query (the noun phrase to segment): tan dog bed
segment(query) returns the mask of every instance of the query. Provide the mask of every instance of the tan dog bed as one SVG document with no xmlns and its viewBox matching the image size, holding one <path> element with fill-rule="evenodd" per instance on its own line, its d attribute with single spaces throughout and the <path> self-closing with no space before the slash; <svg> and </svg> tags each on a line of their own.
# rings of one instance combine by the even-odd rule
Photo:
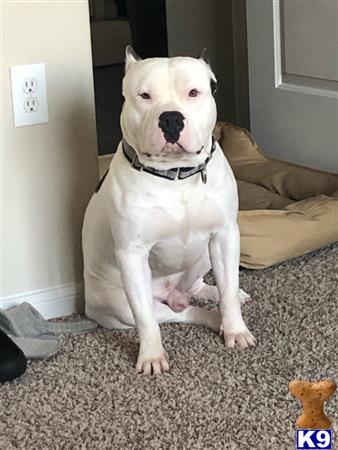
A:
<svg viewBox="0 0 338 450">
<path fill-rule="evenodd" d="M 248 131 L 227 123 L 218 123 L 215 129 L 215 134 L 233 170 L 238 183 L 239 199 L 239 212 L 238 219 L 241 235 L 241 265 L 253 269 L 263 268 L 326 246 L 338 240 L 338 175 L 308 168 L 267 157 L 257 145 Z"/>
</svg>

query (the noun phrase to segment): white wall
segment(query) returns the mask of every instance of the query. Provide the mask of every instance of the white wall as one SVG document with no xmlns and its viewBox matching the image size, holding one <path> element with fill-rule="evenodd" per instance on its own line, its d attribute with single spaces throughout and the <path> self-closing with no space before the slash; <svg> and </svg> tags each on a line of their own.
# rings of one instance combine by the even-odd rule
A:
<svg viewBox="0 0 338 450">
<path fill-rule="evenodd" d="M 1 23 L 2 33 L 2 162 L 1 185 L 2 225 L 1 248 L 2 277 L 1 286 L 2 307 L 7 307 L 24 299 L 36 304 L 46 316 L 65 314 L 73 310 L 75 300 L 82 300 L 82 276 L 81 231 L 83 214 L 98 177 L 95 117 L 88 6 L 87 1 L 56 1 L 32 2 L 28 1 L 8 1 L 3 3 Z M 32 64 L 46 62 L 46 71 L 49 113 L 49 124 L 15 128 L 13 122 L 9 69 L 11 65 Z"/>
</svg>

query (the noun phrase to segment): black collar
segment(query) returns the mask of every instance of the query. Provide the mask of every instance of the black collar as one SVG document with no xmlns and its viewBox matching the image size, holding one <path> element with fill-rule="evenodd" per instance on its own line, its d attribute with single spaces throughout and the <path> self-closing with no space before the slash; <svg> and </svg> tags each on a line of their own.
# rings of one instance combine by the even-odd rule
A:
<svg viewBox="0 0 338 450">
<path fill-rule="evenodd" d="M 207 183 L 207 174 L 206 167 L 212 156 L 212 155 L 216 148 L 215 138 L 212 135 L 212 143 L 210 155 L 206 159 L 203 163 L 195 167 L 186 167 L 172 168 L 165 170 L 160 170 L 144 165 L 140 162 L 136 152 L 123 138 L 122 142 L 122 146 L 124 155 L 131 164 L 133 168 L 139 171 L 143 171 L 154 175 L 160 177 L 171 180 L 178 180 L 187 178 L 200 172 L 203 183 Z"/>
</svg>

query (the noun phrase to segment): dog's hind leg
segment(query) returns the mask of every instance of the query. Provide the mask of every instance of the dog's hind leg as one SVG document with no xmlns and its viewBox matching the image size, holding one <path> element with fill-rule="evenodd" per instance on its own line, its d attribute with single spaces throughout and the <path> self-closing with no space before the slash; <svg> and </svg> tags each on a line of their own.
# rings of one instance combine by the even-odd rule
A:
<svg viewBox="0 0 338 450">
<path fill-rule="evenodd" d="M 204 284 L 204 285 L 194 296 L 211 300 L 215 302 L 219 303 L 219 293 L 217 287 L 213 285 L 209 285 L 205 283 Z M 243 290 L 239 288 L 238 294 L 240 301 L 241 305 L 243 305 L 247 302 L 251 300 L 251 296 Z"/>
<path fill-rule="evenodd" d="M 135 326 L 135 322 L 124 290 L 120 288 L 112 288 L 108 289 L 103 289 L 93 294 L 86 293 L 86 304 L 85 311 L 87 317 L 92 319 L 105 328 L 112 329 L 117 329 L 130 328 Z"/>
<path fill-rule="evenodd" d="M 221 321 L 221 315 L 219 311 L 212 311 L 202 308 L 193 306 L 189 306 L 182 311 L 178 312 L 173 311 L 168 305 L 159 301 L 154 300 L 154 314 L 159 324 L 160 323 L 168 323 L 172 322 L 177 323 L 188 323 L 205 326 L 217 332 L 218 332 L 220 327 Z"/>
<path fill-rule="evenodd" d="M 96 294 L 97 298 L 96 302 L 88 302 L 86 305 L 86 316 L 94 320 L 100 325 L 109 329 L 116 329 L 131 328 L 135 326 L 135 322 L 129 305 L 125 293 L 123 289 L 113 289 Z M 210 311 L 199 307 L 189 306 L 182 311 L 178 312 L 174 311 L 166 304 L 157 299 L 153 299 L 153 313 L 158 323 L 174 322 L 181 323 L 190 323 L 205 326 L 218 332 L 221 322 L 221 314 L 217 311 Z"/>
<path fill-rule="evenodd" d="M 203 280 L 204 275 L 209 271 L 211 267 L 209 255 L 208 249 L 197 263 L 184 273 L 175 289 L 180 292 L 185 293 L 189 296 L 208 299 L 213 301 L 219 304 L 219 293 L 217 287 L 214 285 L 208 285 Z M 243 305 L 251 299 L 250 295 L 241 289 L 239 289 L 238 293 L 241 305 Z"/>
</svg>

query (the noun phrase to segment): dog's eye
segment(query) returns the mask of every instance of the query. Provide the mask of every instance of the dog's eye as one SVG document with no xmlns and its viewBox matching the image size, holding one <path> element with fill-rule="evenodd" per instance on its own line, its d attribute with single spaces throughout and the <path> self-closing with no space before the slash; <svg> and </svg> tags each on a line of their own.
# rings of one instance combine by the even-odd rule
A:
<svg viewBox="0 0 338 450">
<path fill-rule="evenodd" d="M 199 93 L 197 89 L 192 89 L 191 91 L 190 89 L 189 96 L 192 97 L 197 97 L 198 93 Z"/>
<path fill-rule="evenodd" d="M 138 94 L 142 97 L 140 98 L 147 100 L 151 98 L 149 94 L 147 93 Z"/>
</svg>

